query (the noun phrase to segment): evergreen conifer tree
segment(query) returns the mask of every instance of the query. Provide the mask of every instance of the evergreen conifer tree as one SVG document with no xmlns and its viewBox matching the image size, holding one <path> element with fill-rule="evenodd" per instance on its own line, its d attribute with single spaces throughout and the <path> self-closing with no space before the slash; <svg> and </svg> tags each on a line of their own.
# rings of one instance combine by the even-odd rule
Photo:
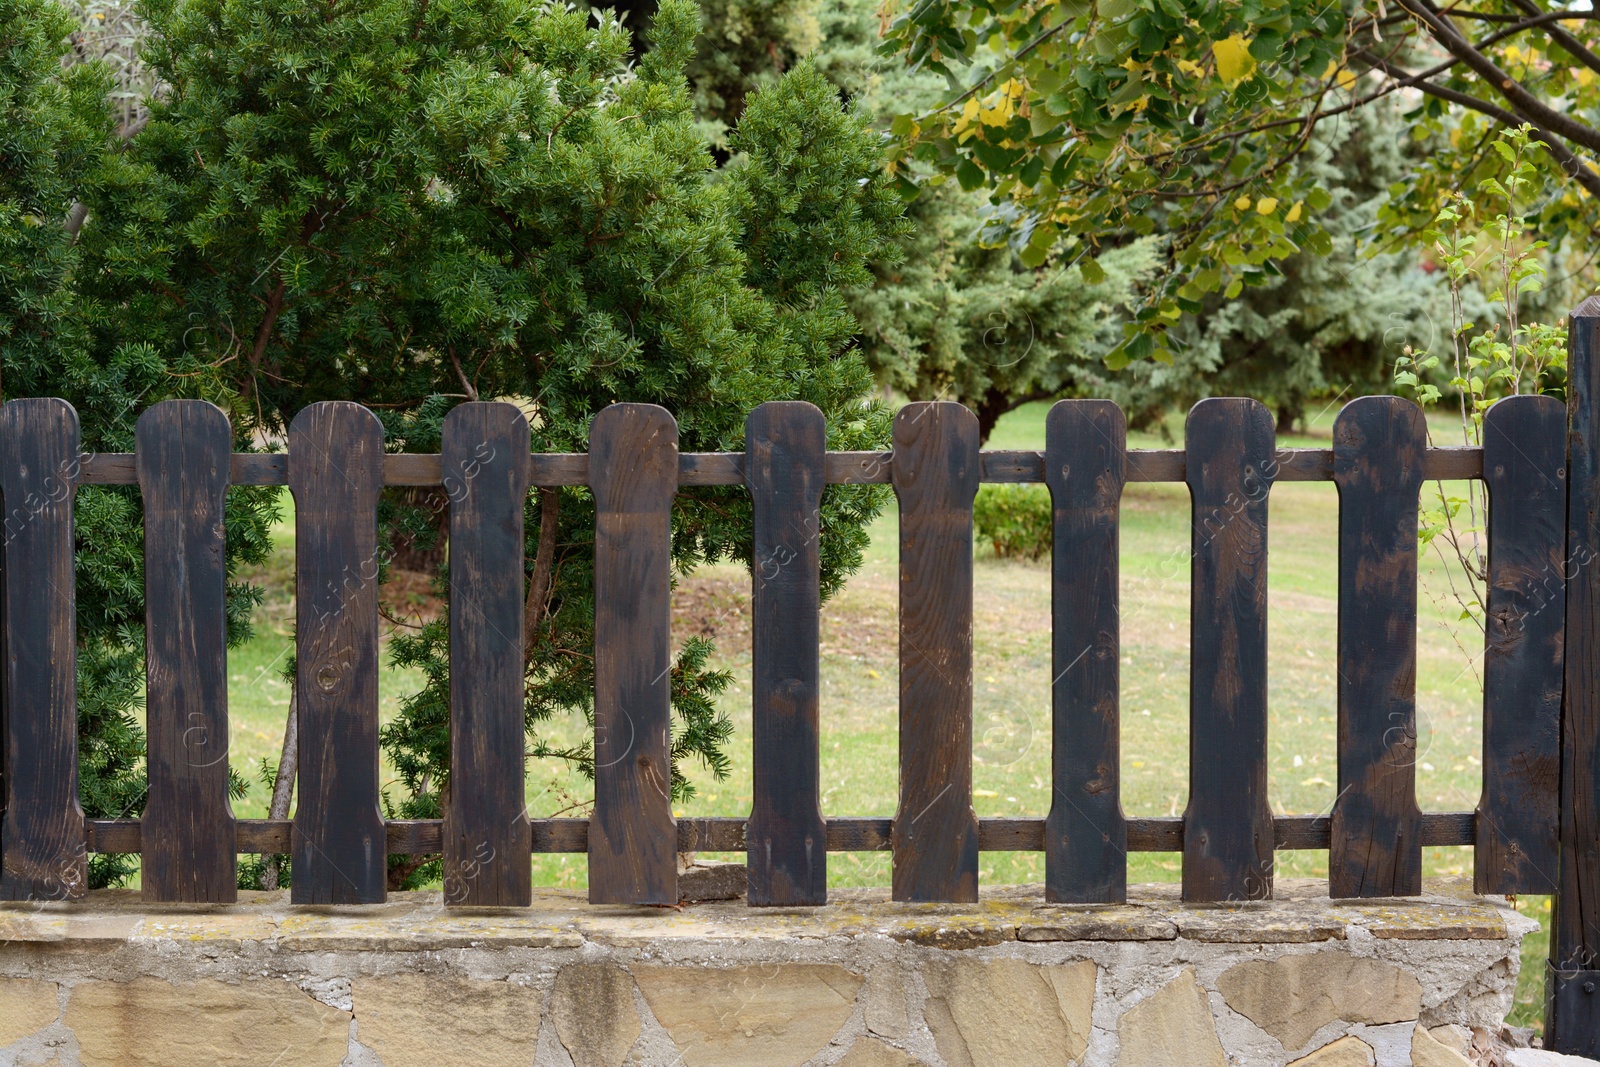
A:
<svg viewBox="0 0 1600 1067">
<path fill-rule="evenodd" d="M 361 0 L 327 9 L 293 0 L 146 0 L 148 70 L 164 87 L 145 124 L 119 151 L 102 99 L 108 83 L 92 63 L 61 74 L 55 64 L 70 26 L 45 0 L 3 0 L 37 31 L 32 62 L 7 88 L 55 95 L 57 111 L 14 101 L 9 134 L 86 145 L 82 167 L 51 182 L 40 205 L 0 217 L 0 240 L 22 249 L 30 210 L 59 258 L 32 289 L 6 292 L 7 308 L 38 306 L 63 321 L 48 359 L 28 355 L 40 329 L 0 352 L 8 395 L 63 395 L 80 404 L 95 447 L 129 450 L 137 411 L 167 396 L 206 396 L 229 410 L 243 447 L 278 439 L 295 412 L 315 400 L 354 399 L 381 413 L 390 450 L 437 451 L 442 418 L 461 398 L 515 399 L 533 412 L 535 450 L 583 450 L 591 417 L 613 401 L 659 402 L 677 415 L 683 450 L 739 449 L 747 410 L 766 399 L 810 399 L 829 416 L 831 448 L 881 448 L 888 414 L 866 398 L 871 382 L 841 290 L 868 281 L 867 263 L 905 230 L 900 196 L 880 171 L 881 142 L 811 65 L 798 64 L 746 100 L 728 139 L 739 159 L 718 176 L 684 73 L 695 53 L 696 9 L 686 0 L 668 0 L 651 21 L 651 48 L 631 64 L 629 31 L 611 18 L 505 0 Z M 528 503 L 529 633 L 526 710 L 533 752 L 588 763 L 588 748 L 556 752 L 540 740 L 540 722 L 591 709 L 592 505 L 583 489 L 533 493 Z M 142 791 L 132 710 L 138 692 L 142 611 L 138 501 L 132 490 L 84 490 L 80 509 L 80 637 L 112 663 L 83 686 L 85 708 L 103 705 L 125 732 L 112 779 L 133 815 Z M 395 661 L 421 667 L 427 680 L 382 735 L 406 791 L 394 804 L 406 816 L 436 815 L 448 801 L 447 622 L 442 619 L 393 643 Z M 673 675 L 674 757 L 722 768 L 730 726 L 713 702 L 728 676 L 707 669 L 708 644 L 680 648 Z M 684 569 L 711 557 L 750 558 L 750 507 L 736 487 L 684 490 L 674 507 L 674 561 Z M 825 588 L 830 592 L 855 565 L 882 491 L 835 487 L 820 516 Z M 229 549 L 235 566 L 260 558 L 274 509 L 271 490 L 230 494 Z M 380 512 L 385 539 L 427 542 L 441 532 L 433 501 L 395 493 Z M 233 589 L 232 636 L 242 637 L 252 590 Z M 75 201 L 88 207 L 75 243 L 62 223 Z M 91 724 L 84 734 L 85 759 L 109 734 Z M 393 871 L 399 885 L 432 872 L 407 865 Z"/>
</svg>

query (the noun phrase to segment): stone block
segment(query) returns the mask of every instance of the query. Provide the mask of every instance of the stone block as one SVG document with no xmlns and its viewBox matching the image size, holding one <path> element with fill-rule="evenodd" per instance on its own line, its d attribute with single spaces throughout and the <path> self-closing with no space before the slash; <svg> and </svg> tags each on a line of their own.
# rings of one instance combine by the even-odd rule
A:
<svg viewBox="0 0 1600 1067">
<path fill-rule="evenodd" d="M 1592 1067 L 1600 1061 L 1543 1050 L 1527 1048 L 1511 1049 L 1505 1056 L 1506 1067 Z"/>
<path fill-rule="evenodd" d="M 858 1038 L 844 1057 L 834 1067 L 925 1067 L 924 1062 L 903 1051 L 875 1039 L 863 1036 Z"/>
<path fill-rule="evenodd" d="M 851 1015 L 863 978 L 847 969 L 832 964 L 775 964 L 724 968 L 653 966 L 633 966 L 633 975 L 650 1008 L 680 1050 L 686 1067 L 744 1067 L 755 1063 L 768 1067 L 799 1067 L 827 1045 Z"/>
<path fill-rule="evenodd" d="M 627 971 L 613 963 L 569 964 L 558 973 L 552 997 L 550 1012 L 560 1040 L 577 1067 L 620 1067 L 642 1030 L 634 999 L 635 982 Z"/>
<path fill-rule="evenodd" d="M 55 1022 L 59 1014 L 57 984 L 49 981 L 20 978 L 0 978 L 0 1048 L 7 1046 L 44 1028 Z"/>
<path fill-rule="evenodd" d="M 1119 1067 L 1227 1067 L 1228 1062 L 1216 1030 L 1205 991 L 1200 986 L 1192 969 L 1185 969 L 1180 975 L 1154 994 L 1128 1009 L 1117 1022 L 1120 1048 Z"/>
<path fill-rule="evenodd" d="M 1306 1056 L 1291 1062 L 1287 1067 L 1372 1067 L 1375 1061 L 1373 1049 L 1364 1042 L 1352 1036 L 1347 1036 L 1325 1045 Z"/>
<path fill-rule="evenodd" d="M 870 977 L 865 993 L 864 1015 L 867 1029 L 875 1034 L 893 1039 L 904 1039 L 909 1029 L 906 988 L 903 974 L 898 965 L 886 964 L 875 968 Z"/>
<path fill-rule="evenodd" d="M 356 978 L 351 985 L 358 1040 L 375 1051 L 387 1067 L 440 1067 L 455 1063 L 469 1063 L 476 1067 L 528 1067 L 537 1045 L 541 1011 L 540 990 L 503 981 L 475 981 L 456 976 L 400 974 L 375 978 Z"/>
<path fill-rule="evenodd" d="M 1465 1027 L 1450 1024 L 1431 1028 L 1429 1034 L 1433 1039 L 1466 1057 L 1470 1058 L 1470 1052 L 1473 1039 L 1473 1032 Z"/>
<path fill-rule="evenodd" d="M 1148 907 L 1114 905 L 1071 908 L 1037 908 L 1034 921 L 1019 924 L 1016 937 L 1021 941 L 1138 941 L 1175 939 L 1178 932 L 1177 924 Z"/>
<path fill-rule="evenodd" d="M 697 862 L 680 870 L 678 877 L 678 888 L 680 900 L 686 903 L 743 899 L 747 895 L 748 878 L 746 865 L 741 863 L 707 861 Z"/>
<path fill-rule="evenodd" d="M 1411 1053 L 1413 1067 L 1474 1067 L 1464 1055 L 1433 1037 L 1426 1028 L 1419 1024 L 1413 1030 Z"/>
<path fill-rule="evenodd" d="M 1415 976 L 1387 963 L 1333 951 L 1286 956 L 1270 961 L 1250 961 L 1232 966 L 1219 977 L 1217 986 L 1228 1005 L 1277 1039 L 1290 1052 L 1302 1048 L 1320 1027 L 1336 1020 L 1377 1025 L 1417 1020 L 1422 992 Z"/>
<path fill-rule="evenodd" d="M 980 917 L 959 921 L 936 919 L 921 921 L 913 919 L 897 923 L 890 933 L 897 940 L 933 948 L 958 951 L 998 945 L 1015 938 L 1016 928 L 1005 921 L 990 921 Z"/>
<path fill-rule="evenodd" d="M 1377 904 L 1342 903 L 1337 910 L 1363 926 L 1379 939 L 1394 940 L 1492 940 L 1506 937 L 1505 921 L 1485 908 L 1444 905 L 1428 900 L 1398 898 Z"/>
<path fill-rule="evenodd" d="M 87 981 L 72 988 L 63 1021 L 76 1035 L 83 1067 L 258 1067 L 263 1063 L 293 1064 L 297 1067 L 337 1067 L 347 1052 L 350 1014 L 317 1001 L 285 981 L 254 980 L 229 983 L 206 979 L 177 985 L 149 977 L 127 982 Z"/>
<path fill-rule="evenodd" d="M 931 998 L 925 1008 L 928 1024 L 943 1058 L 954 1067 L 1057 1067 L 1063 1055 L 1067 1061 L 1077 1061 L 1087 1049 L 1096 978 L 1096 964 L 1088 961 L 1047 967 L 1015 959 L 966 959 L 957 957 L 930 960 L 923 974 Z"/>
<path fill-rule="evenodd" d="M 1345 939 L 1346 924 L 1315 905 L 1288 903 L 1282 905 L 1265 903 L 1190 908 L 1180 911 L 1177 923 L 1179 934 L 1186 939 L 1212 943 L 1304 943 Z"/>
</svg>

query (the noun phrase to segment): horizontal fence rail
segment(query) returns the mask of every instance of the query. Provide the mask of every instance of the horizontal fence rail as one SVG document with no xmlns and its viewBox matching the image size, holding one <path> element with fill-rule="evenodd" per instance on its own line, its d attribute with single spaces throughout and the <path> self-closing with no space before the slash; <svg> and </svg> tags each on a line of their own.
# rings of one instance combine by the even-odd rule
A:
<svg viewBox="0 0 1600 1067">
<path fill-rule="evenodd" d="M 678 851 L 744 852 L 752 842 L 746 819 L 735 817 L 676 818 L 673 840 Z M 892 851 L 894 818 L 834 817 L 823 820 L 823 843 L 828 852 Z M 1047 821 L 1040 818 L 979 818 L 977 825 L 977 846 L 980 852 L 1017 851 L 1045 852 Z M 531 854 L 587 853 L 590 821 L 584 818 L 531 819 Z M 1183 817 L 1126 818 L 1126 852 L 1183 852 L 1185 832 Z M 1322 850 L 1330 847 L 1331 817 L 1323 815 L 1273 816 L 1273 847 L 1278 850 Z M 431 855 L 442 851 L 443 820 L 388 820 L 386 849 L 390 855 Z M 143 830 L 139 819 L 89 819 L 84 822 L 89 852 L 138 854 L 143 850 Z M 1478 817 L 1472 812 L 1425 812 L 1421 821 L 1421 844 L 1430 847 L 1473 845 Z M 234 849 L 240 853 L 276 853 L 288 851 L 293 820 L 238 819 Z"/>
<path fill-rule="evenodd" d="M 678 486 L 745 485 L 745 453 L 681 453 L 678 458 Z M 825 484 L 892 484 L 893 452 L 827 452 L 824 463 Z M 979 452 L 979 481 L 988 484 L 1045 482 L 1045 451 L 990 450 Z M 590 485 L 589 455 L 581 453 L 530 454 L 527 475 L 530 485 L 548 487 Z M 1181 449 L 1127 450 L 1127 482 L 1186 482 L 1188 454 Z M 383 459 L 384 484 L 395 486 L 442 486 L 445 482 L 444 463 L 439 454 L 386 454 Z M 1466 480 L 1483 478 L 1483 449 L 1474 447 L 1432 447 L 1424 452 L 1424 478 L 1431 480 Z M 74 481 L 80 485 L 138 485 L 134 453 L 83 453 L 76 465 Z M 1333 449 L 1285 449 L 1274 452 L 1275 481 L 1331 481 L 1335 478 Z M 231 455 L 230 484 L 245 486 L 288 486 L 288 456 L 274 453 L 235 453 Z"/>
<path fill-rule="evenodd" d="M 744 851 L 752 906 L 824 904 L 829 851 L 890 851 L 895 900 L 976 901 L 980 851 L 1044 852 L 1049 902 L 1101 903 L 1125 900 L 1129 852 L 1181 852 L 1185 900 L 1207 902 L 1270 898 L 1276 850 L 1327 849 L 1334 896 L 1417 894 L 1422 847 L 1474 846 L 1482 892 L 1551 892 L 1556 867 L 1566 582 L 1565 410 L 1548 397 L 1514 397 L 1489 411 L 1483 448 L 1427 448 L 1418 408 L 1394 397 L 1366 397 L 1343 408 L 1329 449 L 1277 449 L 1271 415 L 1256 400 L 1207 399 L 1190 412 L 1184 449 L 1129 450 L 1123 413 L 1108 401 L 1061 401 L 1050 410 L 1041 451 L 980 451 L 975 416 L 955 403 L 914 403 L 896 413 L 892 452 L 827 453 L 824 417 L 808 403 L 768 403 L 750 413 L 744 453 L 681 453 L 675 419 L 655 405 L 615 404 L 595 417 L 587 454 L 530 454 L 527 416 L 510 403 L 461 403 L 445 419 L 441 455 L 387 455 L 378 418 L 353 402 L 313 404 L 292 421 L 286 454 L 230 453 L 232 434 L 221 411 L 200 401 L 163 401 L 141 415 L 134 455 L 82 453 L 76 415 L 62 400 L 15 400 L 0 408 L 0 489 L 4 494 L 4 820 L 0 824 L 0 896 L 14 900 L 81 896 L 88 852 L 141 853 L 146 900 L 232 901 L 238 853 L 291 854 L 293 903 L 365 903 L 384 900 L 389 855 L 441 855 L 449 905 L 528 905 L 533 853 L 587 853 L 592 902 L 676 904 L 678 852 Z M 750 818 L 675 819 L 670 802 L 672 507 L 681 488 L 742 486 L 754 506 L 752 587 L 753 795 Z M 1046 818 L 977 818 L 972 791 L 973 499 L 983 482 L 1046 484 L 1052 506 L 1052 805 Z M 820 508 L 827 485 L 890 484 L 899 507 L 899 801 L 892 818 L 828 818 L 820 805 Z M 145 510 L 150 803 L 143 819 L 85 819 L 76 799 L 72 504 L 81 485 L 138 485 Z M 296 499 L 296 702 L 300 757 L 299 800 L 292 820 L 235 820 L 228 798 L 222 505 L 228 485 L 288 485 Z M 449 500 L 451 797 L 440 820 L 385 820 L 379 794 L 378 500 L 384 485 L 444 486 Z M 1418 492 L 1426 479 L 1485 479 L 1491 497 L 1483 800 L 1476 812 L 1424 813 L 1415 805 L 1415 650 Z M 1186 483 L 1192 505 L 1189 805 L 1180 818 L 1126 818 L 1120 801 L 1119 528 L 1124 487 L 1137 481 Z M 595 503 L 595 806 L 590 819 L 530 819 L 523 800 L 524 514 L 533 487 L 588 486 Z M 1267 807 L 1269 496 L 1285 481 L 1333 481 L 1339 493 L 1338 801 L 1326 815 L 1275 816 Z"/>
</svg>

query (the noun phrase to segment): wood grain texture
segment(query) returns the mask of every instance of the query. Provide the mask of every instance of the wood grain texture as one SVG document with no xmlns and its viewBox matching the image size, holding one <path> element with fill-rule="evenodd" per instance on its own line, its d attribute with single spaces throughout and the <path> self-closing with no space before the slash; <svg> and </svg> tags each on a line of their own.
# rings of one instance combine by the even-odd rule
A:
<svg viewBox="0 0 1600 1067">
<path fill-rule="evenodd" d="M 1483 791 L 1478 808 L 1474 888 L 1478 893 L 1553 893 L 1556 889 L 1559 829 L 1560 716 L 1565 618 L 1566 418 L 1565 405 L 1550 396 L 1524 395 L 1502 399 L 1489 410 L 1482 426 L 1489 497 L 1489 572 L 1484 669 Z"/>
<path fill-rule="evenodd" d="M 807 402 L 776 402 L 759 405 L 747 418 L 745 473 L 754 508 L 754 562 L 752 580 L 752 680 L 753 800 L 747 835 L 748 903 L 753 906 L 820 905 L 826 902 L 826 828 L 821 811 L 819 707 L 820 679 L 820 505 L 825 482 L 826 425 L 822 411 Z"/>
<path fill-rule="evenodd" d="M 1329 863 L 1331 896 L 1343 898 L 1415 895 L 1421 892 L 1421 816 L 1415 798 L 1416 726 L 1415 691 L 1417 595 L 1418 508 L 1426 433 L 1422 412 L 1415 404 L 1397 397 L 1365 397 L 1345 405 L 1334 424 L 1335 480 L 1339 495 L 1338 707 L 1338 793 L 1333 810 Z"/>
<path fill-rule="evenodd" d="M 677 424 L 669 412 L 655 405 L 615 404 L 596 415 L 590 434 L 590 472 L 596 511 L 594 562 L 595 635 L 595 807 L 588 834 L 589 899 L 593 903 L 677 904 L 676 835 L 670 800 L 670 518 L 678 471 Z"/>
<path fill-rule="evenodd" d="M 386 884 L 385 829 L 379 802 L 379 691 L 377 502 L 383 483 L 383 428 L 373 413 L 352 402 L 332 401 L 311 405 L 297 414 L 289 429 L 289 481 L 296 507 L 297 670 L 295 679 L 299 736 L 298 803 L 294 819 L 291 901 L 298 904 L 347 904 L 383 902 Z"/>
<path fill-rule="evenodd" d="M 5 804 L 0 826 L 0 900 L 78 899 L 86 890 L 86 851 L 78 789 L 74 551 L 73 518 L 80 449 L 79 416 L 65 400 L 39 398 L 13 400 L 0 408 L 0 490 L 5 510 L 3 549 L 4 610 L 0 625 L 5 647 L 3 719 Z"/>
<path fill-rule="evenodd" d="M 973 504 L 978 484 L 978 422 L 971 410 L 949 401 L 907 404 L 895 417 L 893 483 L 900 510 L 899 599 L 899 740 L 900 762 L 899 802 L 894 824 L 892 894 L 896 901 L 976 902 L 978 889 L 978 823 L 972 807 L 972 712 Z"/>
<path fill-rule="evenodd" d="M 1565 573 L 1567 577 L 1563 705 L 1561 723 L 1561 768 L 1558 890 L 1551 922 L 1551 952 L 1547 983 L 1545 1046 L 1553 1051 L 1600 1058 L 1600 995 L 1583 992 L 1584 983 L 1600 981 L 1600 931 L 1600 417 L 1600 297 L 1590 297 L 1569 316 L 1567 383 L 1568 498 Z"/>
<path fill-rule="evenodd" d="M 1271 413 L 1257 400 L 1213 397 L 1195 404 L 1186 422 L 1187 474 L 1192 499 L 1190 709 L 1190 787 L 1184 827 L 1183 900 L 1209 902 L 1270 899 L 1275 841 L 1268 798 L 1267 615 L 1268 499 L 1276 471 L 1274 424 Z"/>
<path fill-rule="evenodd" d="M 447 415 L 442 429 L 443 481 L 449 504 L 451 786 L 444 821 L 444 900 L 449 905 L 526 905 L 531 902 L 531 829 L 525 804 L 524 671 L 524 507 L 528 491 L 530 433 L 526 416 L 510 403 L 469 402 L 458 405 Z"/>
<path fill-rule="evenodd" d="M 142 897 L 145 901 L 224 903 L 237 900 L 235 829 L 229 794 L 229 728 L 227 698 L 226 583 L 224 508 L 229 483 L 232 430 L 223 410 L 203 400 L 163 400 L 140 414 L 136 426 L 138 473 L 144 513 L 146 706 L 149 789 L 143 820 L 149 832 L 141 866 Z"/>
<path fill-rule="evenodd" d="M 1126 423 L 1121 409 L 1108 400 L 1063 400 L 1052 406 L 1046 421 L 1045 477 L 1052 497 L 1053 531 L 1052 578 L 1052 795 L 1045 836 L 1047 901 L 1065 903 L 1101 903 L 1126 901 L 1128 832 L 1120 800 L 1120 731 L 1119 508 L 1126 475 Z"/>
</svg>

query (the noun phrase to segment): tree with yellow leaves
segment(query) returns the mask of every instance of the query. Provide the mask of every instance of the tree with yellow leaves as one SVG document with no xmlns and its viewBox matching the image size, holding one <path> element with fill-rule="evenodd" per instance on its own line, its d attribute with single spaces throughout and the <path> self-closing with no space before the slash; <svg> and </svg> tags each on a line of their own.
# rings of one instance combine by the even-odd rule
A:
<svg viewBox="0 0 1600 1067">
<path fill-rule="evenodd" d="M 1419 162 L 1391 187 L 1368 241 L 1375 247 L 1425 243 L 1441 195 L 1500 177 L 1507 163 L 1492 147 L 1502 130 L 1530 126 L 1543 188 L 1531 222 L 1557 257 L 1600 229 L 1600 12 L 1531 0 L 1468 0 L 1441 8 L 1431 0 L 1250 0 L 1229 5 L 1189 0 L 886 0 L 887 49 L 946 78 L 949 90 L 935 107 L 895 118 L 898 161 L 915 158 L 957 178 L 968 190 L 986 190 L 995 208 L 985 236 L 992 243 L 1009 242 L 1027 261 L 1076 260 L 1091 279 L 1100 252 L 1152 233 L 1164 236 L 1168 268 L 1111 359 L 1170 358 L 1174 324 L 1218 294 L 1225 300 L 1279 277 L 1278 264 L 1296 255 L 1330 253 L 1329 194 L 1299 161 L 1327 143 L 1327 131 L 1364 109 L 1400 102 Z"/>
</svg>

